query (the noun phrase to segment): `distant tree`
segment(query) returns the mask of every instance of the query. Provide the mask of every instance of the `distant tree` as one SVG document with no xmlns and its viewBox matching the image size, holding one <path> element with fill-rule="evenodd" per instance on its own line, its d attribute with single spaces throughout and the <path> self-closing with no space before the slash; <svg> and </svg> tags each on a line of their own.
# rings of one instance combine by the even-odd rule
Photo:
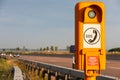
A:
<svg viewBox="0 0 120 80">
<path fill-rule="evenodd" d="M 55 51 L 58 51 L 58 47 L 56 45 L 55 47 Z"/>
<path fill-rule="evenodd" d="M 19 51 L 20 49 L 21 48 L 17 47 L 16 50 Z"/>
<path fill-rule="evenodd" d="M 52 45 L 51 47 L 51 51 L 54 51 L 54 47 Z"/>
<path fill-rule="evenodd" d="M 42 47 L 41 49 L 40 47 L 40 51 L 43 51 Z"/>
<path fill-rule="evenodd" d="M 49 47 L 47 45 L 46 50 L 49 51 Z"/>
<path fill-rule="evenodd" d="M 120 52 L 120 48 L 111 48 L 113 49 L 109 49 L 108 52 Z"/>
<path fill-rule="evenodd" d="M 2 51 L 6 51 L 6 49 L 2 49 Z"/>
<path fill-rule="evenodd" d="M 46 48 L 43 48 L 43 51 L 46 51 Z"/>
</svg>

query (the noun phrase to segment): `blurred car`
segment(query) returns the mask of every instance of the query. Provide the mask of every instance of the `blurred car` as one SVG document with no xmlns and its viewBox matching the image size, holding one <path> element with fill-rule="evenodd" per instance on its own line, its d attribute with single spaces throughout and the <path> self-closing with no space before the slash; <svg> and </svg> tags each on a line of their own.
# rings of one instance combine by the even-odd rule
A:
<svg viewBox="0 0 120 80">
<path fill-rule="evenodd" d="M 20 57 L 20 55 L 19 54 L 15 54 L 12 56 L 16 57 Z"/>
</svg>

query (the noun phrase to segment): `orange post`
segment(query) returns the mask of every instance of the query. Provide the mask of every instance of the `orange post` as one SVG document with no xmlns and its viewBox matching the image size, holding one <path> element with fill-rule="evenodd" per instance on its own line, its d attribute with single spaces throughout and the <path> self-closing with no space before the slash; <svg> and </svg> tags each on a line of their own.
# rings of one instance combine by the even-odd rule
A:
<svg viewBox="0 0 120 80">
<path fill-rule="evenodd" d="M 96 80 L 96 76 L 92 75 L 94 76 L 89 76 L 85 75 L 85 80 Z M 93 74 L 93 71 L 89 71 L 89 74 Z"/>
<path fill-rule="evenodd" d="M 84 70 L 85 72 L 86 80 L 95 80 L 98 75 L 100 74 L 100 70 L 105 70 L 106 62 L 106 57 L 105 40 L 105 11 L 104 4 L 101 2 L 80 2 L 76 4 L 75 9 L 75 68 L 80 70 Z"/>
</svg>

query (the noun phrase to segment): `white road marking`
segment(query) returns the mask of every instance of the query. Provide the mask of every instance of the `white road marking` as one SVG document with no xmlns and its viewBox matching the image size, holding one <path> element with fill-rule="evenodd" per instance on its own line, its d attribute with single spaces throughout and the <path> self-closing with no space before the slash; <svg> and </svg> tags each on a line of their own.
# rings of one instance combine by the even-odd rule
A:
<svg viewBox="0 0 120 80">
<path fill-rule="evenodd" d="M 116 69 L 120 69 L 120 67 L 110 67 L 112 66 L 108 67 L 109 68 Z"/>
</svg>

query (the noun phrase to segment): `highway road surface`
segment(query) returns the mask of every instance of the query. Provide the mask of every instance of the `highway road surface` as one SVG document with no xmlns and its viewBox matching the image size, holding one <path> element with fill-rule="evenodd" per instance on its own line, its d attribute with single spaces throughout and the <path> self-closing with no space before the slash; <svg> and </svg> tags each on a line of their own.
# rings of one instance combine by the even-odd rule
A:
<svg viewBox="0 0 120 80">
<path fill-rule="evenodd" d="M 42 62 L 56 65 L 67 67 L 72 68 L 72 57 L 60 57 L 56 56 L 58 57 L 53 56 L 55 57 L 51 56 L 31 56 L 23 55 L 19 58 L 29 60 L 33 60 Z M 107 60 L 106 66 L 107 64 L 106 68 L 107 68 L 104 72 L 103 70 L 101 74 L 111 76 L 120 78 L 120 60 L 108 59 L 110 60 Z"/>
</svg>

